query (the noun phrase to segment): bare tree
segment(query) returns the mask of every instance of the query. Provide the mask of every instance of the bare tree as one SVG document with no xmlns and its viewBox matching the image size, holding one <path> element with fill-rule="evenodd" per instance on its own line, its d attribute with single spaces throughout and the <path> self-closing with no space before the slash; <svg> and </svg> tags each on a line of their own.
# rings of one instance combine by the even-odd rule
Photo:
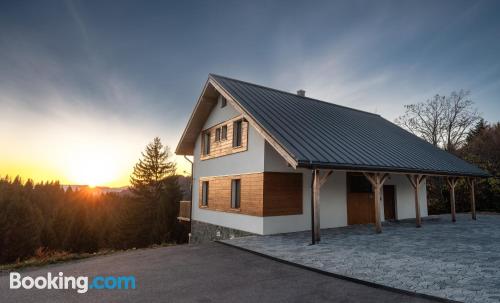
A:
<svg viewBox="0 0 500 303">
<path fill-rule="evenodd" d="M 450 151 L 454 151 L 462 146 L 470 130 L 481 118 L 476 108 L 473 108 L 473 102 L 470 98 L 470 92 L 468 91 L 461 90 L 458 92 L 452 92 L 450 96 L 446 98 L 445 105 L 444 119 L 443 142 L 446 150 Z"/>
<path fill-rule="evenodd" d="M 453 92 L 448 96 L 435 95 L 434 97 L 426 101 L 415 104 L 405 105 L 405 113 L 396 119 L 395 123 L 403 127 L 416 135 L 421 137 L 435 146 L 441 147 L 449 151 L 454 151 L 462 146 L 470 130 L 481 118 L 477 111 L 473 106 L 474 104 L 470 99 L 470 92 L 461 90 L 458 92 Z"/>
<path fill-rule="evenodd" d="M 435 146 L 439 144 L 442 136 L 445 96 L 435 95 L 432 99 L 428 99 L 426 102 L 422 102 L 415 104 L 405 105 L 405 114 L 396 119 L 396 124 L 400 125 L 414 134 L 421 137 Z"/>
</svg>

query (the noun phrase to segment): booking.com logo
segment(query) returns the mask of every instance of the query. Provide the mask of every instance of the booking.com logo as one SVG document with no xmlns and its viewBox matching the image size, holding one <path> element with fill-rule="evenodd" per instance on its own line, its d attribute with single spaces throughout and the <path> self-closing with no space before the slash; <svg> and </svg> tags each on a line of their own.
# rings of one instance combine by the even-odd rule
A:
<svg viewBox="0 0 500 303">
<path fill-rule="evenodd" d="M 135 276 L 96 276 L 90 279 L 90 284 L 88 276 L 66 276 L 61 272 L 53 276 L 50 272 L 45 276 L 38 276 L 34 278 L 28 275 L 23 277 L 17 272 L 10 272 L 10 289 L 34 289 L 55 289 L 57 290 L 76 289 L 79 294 L 85 293 L 90 289 L 99 289 L 97 290 L 110 289 L 136 289 L 136 283 Z"/>
</svg>

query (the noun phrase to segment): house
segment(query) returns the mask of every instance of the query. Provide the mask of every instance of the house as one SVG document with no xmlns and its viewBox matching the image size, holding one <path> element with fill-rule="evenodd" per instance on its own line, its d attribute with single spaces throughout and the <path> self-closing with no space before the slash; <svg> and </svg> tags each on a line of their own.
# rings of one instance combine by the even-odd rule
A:
<svg viewBox="0 0 500 303">
<path fill-rule="evenodd" d="M 467 177 L 472 186 L 475 177 L 488 177 L 487 173 L 455 156 L 435 147 L 378 115 L 306 97 L 304 90 L 294 94 L 217 75 L 210 74 L 177 147 L 176 154 L 193 156 L 193 173 L 191 229 L 193 242 L 252 234 L 264 235 L 307 230 L 312 230 L 312 243 L 320 241 L 320 228 L 329 228 L 357 224 L 374 223 L 377 232 L 381 231 L 381 221 L 416 218 L 416 224 L 420 227 L 420 218 L 427 215 L 426 176 L 445 176 L 453 192 L 458 177 Z M 452 215 L 455 220 L 454 199 L 452 199 Z"/>
</svg>

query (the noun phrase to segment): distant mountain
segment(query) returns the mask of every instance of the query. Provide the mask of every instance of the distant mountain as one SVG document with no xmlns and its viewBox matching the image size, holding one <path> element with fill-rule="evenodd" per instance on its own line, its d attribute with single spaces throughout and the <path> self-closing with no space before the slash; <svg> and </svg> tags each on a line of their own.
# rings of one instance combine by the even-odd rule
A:
<svg viewBox="0 0 500 303">
<path fill-rule="evenodd" d="M 60 185 L 66 191 L 70 186 L 73 191 L 80 190 L 87 190 L 97 194 L 106 193 L 116 193 L 126 195 L 130 193 L 128 186 L 118 187 L 109 187 L 101 186 L 91 187 L 87 185 Z M 178 178 L 178 182 L 181 189 L 183 193 L 183 200 L 191 200 L 191 176 L 184 176 L 180 175 Z"/>
<path fill-rule="evenodd" d="M 97 193 L 129 193 L 128 186 L 118 187 L 107 187 L 101 186 L 91 187 L 87 185 L 62 185 L 62 188 L 66 191 L 70 186 L 73 191 L 80 190 L 91 190 Z"/>
</svg>

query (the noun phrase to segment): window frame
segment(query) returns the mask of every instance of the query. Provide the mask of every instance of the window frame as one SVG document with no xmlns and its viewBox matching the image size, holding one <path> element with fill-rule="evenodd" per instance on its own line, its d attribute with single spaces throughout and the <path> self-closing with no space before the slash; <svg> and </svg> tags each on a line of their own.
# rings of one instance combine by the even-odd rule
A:
<svg viewBox="0 0 500 303">
<path fill-rule="evenodd" d="M 209 181 L 202 181 L 202 192 L 201 207 L 208 207 L 209 203 Z"/>
<path fill-rule="evenodd" d="M 227 123 L 225 126 L 224 124 L 221 128 L 221 140 L 227 140 L 227 132 L 228 128 Z"/>
<path fill-rule="evenodd" d="M 217 127 L 219 128 L 216 128 L 215 133 L 215 142 L 220 142 L 221 140 L 221 127 Z"/>
<path fill-rule="evenodd" d="M 211 150 L 210 138 L 211 136 L 210 131 L 205 131 L 203 134 L 203 147 L 202 154 L 205 156 L 209 155 Z"/>
<path fill-rule="evenodd" d="M 239 210 L 241 207 L 241 180 L 242 179 L 239 178 L 235 179 L 231 179 L 231 209 L 234 209 Z"/>
<path fill-rule="evenodd" d="M 243 119 L 240 119 L 233 122 L 233 140 L 232 147 L 234 148 L 238 148 L 243 146 Z"/>
</svg>

